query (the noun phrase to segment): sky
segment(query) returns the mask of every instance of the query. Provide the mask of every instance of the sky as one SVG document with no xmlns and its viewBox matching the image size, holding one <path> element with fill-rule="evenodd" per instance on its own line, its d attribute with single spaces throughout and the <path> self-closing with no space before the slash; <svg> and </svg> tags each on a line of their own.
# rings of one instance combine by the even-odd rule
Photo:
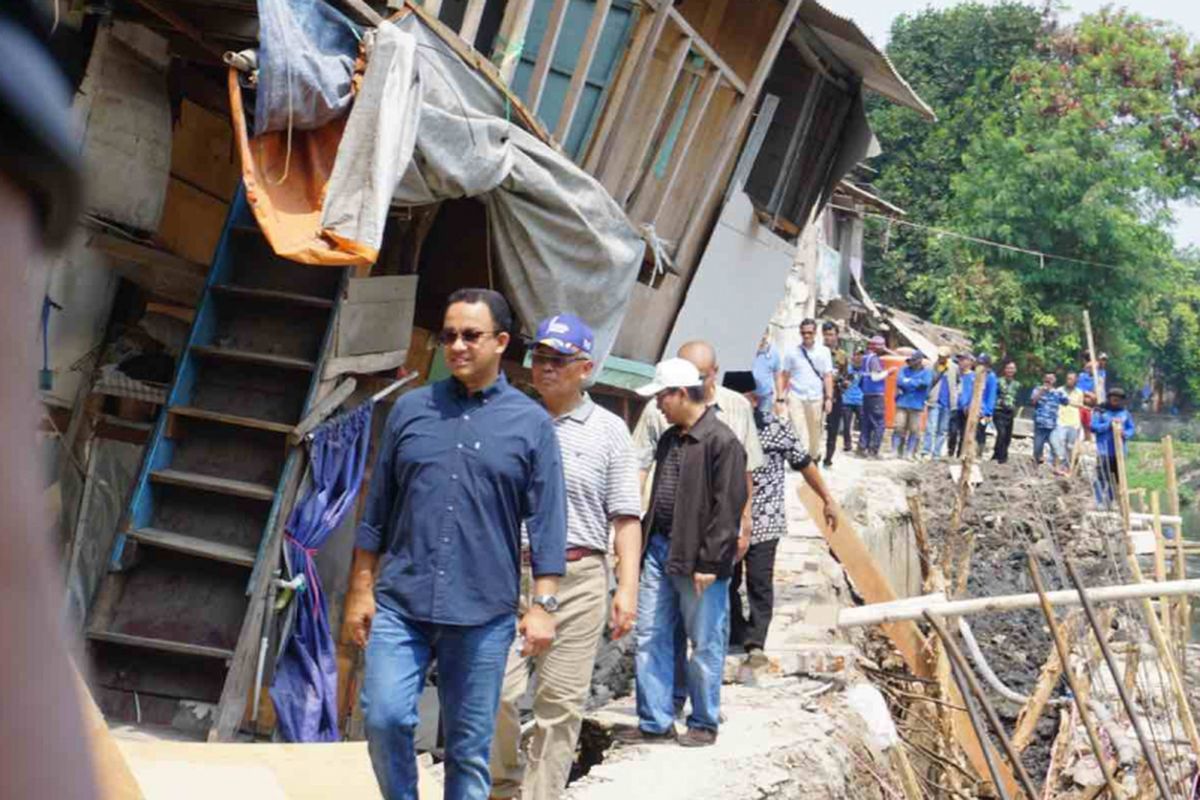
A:
<svg viewBox="0 0 1200 800">
<path fill-rule="evenodd" d="M 955 5 L 955 0 L 824 0 L 825 5 L 836 12 L 852 18 L 878 46 L 885 47 L 892 21 L 898 14 L 918 12 L 928 7 L 941 8 Z M 1196 38 L 1200 40 L 1200 2 L 1193 0 L 1073 0 L 1065 4 L 1062 16 L 1066 19 L 1076 18 L 1081 14 L 1095 11 L 1106 5 L 1115 5 L 1146 15 L 1175 22 Z M 1200 247 L 1200 206 L 1179 206 L 1174 209 L 1177 220 L 1175 239 L 1181 245 L 1193 244 Z"/>
</svg>

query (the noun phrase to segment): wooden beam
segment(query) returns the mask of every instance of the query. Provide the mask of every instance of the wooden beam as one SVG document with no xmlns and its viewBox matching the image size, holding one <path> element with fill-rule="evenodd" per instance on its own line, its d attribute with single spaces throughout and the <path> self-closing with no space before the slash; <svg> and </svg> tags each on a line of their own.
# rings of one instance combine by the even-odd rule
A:
<svg viewBox="0 0 1200 800">
<path fill-rule="evenodd" d="M 424 11 L 429 15 L 435 18 L 439 17 L 443 0 L 421 0 Z"/>
<path fill-rule="evenodd" d="M 201 30 L 174 10 L 163 5 L 157 0 L 134 0 L 134 2 L 161 19 L 173 28 L 202 48 L 206 52 L 214 56 L 219 61 L 223 60 L 224 50 L 208 40 Z"/>
<path fill-rule="evenodd" d="M 492 62 L 496 65 L 502 80 L 510 85 L 520 59 L 520 55 L 523 50 L 530 20 L 534 9 L 534 0 L 508 0 L 498 33 L 493 45 Z"/>
<path fill-rule="evenodd" d="M 699 202 L 688 221 L 676 252 L 675 263 L 685 270 L 689 270 L 699 250 L 701 237 L 707 227 L 709 206 L 721 188 L 721 181 L 731 162 L 754 111 L 755 105 L 790 29 L 803 0 L 789 0 L 766 47 L 742 98 L 734 109 L 732 121 L 726 128 L 711 167 L 699 195 Z"/>
<path fill-rule="evenodd" d="M 206 279 L 207 267 L 151 246 L 104 233 L 91 234 L 89 245 L 110 257 L 114 271 L 153 294 L 174 302 L 193 307 L 197 305 L 202 295 Z"/>
<path fill-rule="evenodd" d="M 643 16 L 637 18 L 630 44 L 604 100 L 604 110 L 600 117 L 599 126 L 588 142 L 587 155 L 583 163 L 584 169 L 594 176 L 598 175 L 604 149 L 616 124 L 616 110 L 627 93 L 633 79 L 634 55 L 641 52 L 653 27 L 653 16 Z"/>
<path fill-rule="evenodd" d="M 670 53 L 664 79 L 650 103 L 650 107 L 654 109 L 650 122 L 639 131 L 631 160 L 625 164 L 624 173 L 618 185 L 615 199 L 624 207 L 627 203 L 631 194 L 648 168 L 646 159 L 662 124 L 684 64 L 691 49 L 692 39 L 687 36 L 682 36 Z"/>
<path fill-rule="evenodd" d="M 694 101 L 683 129 L 674 147 L 657 200 L 650 206 L 650 193 L 643 189 L 639 196 L 632 217 L 654 224 L 661 213 L 681 173 L 698 130 L 702 124 L 712 99 L 721 83 L 721 73 L 716 70 L 710 70 L 703 80 L 698 96 Z M 647 179 L 652 172 L 652 168 L 647 174 Z M 651 207 L 645 214 L 647 205 Z"/>
<path fill-rule="evenodd" d="M 736 72 L 724 62 L 717 52 L 688 22 L 678 10 L 671 6 L 671 0 L 658 0 L 670 6 L 671 19 L 684 35 L 690 37 L 693 41 L 693 48 L 721 72 L 727 83 L 731 86 L 740 94 L 745 94 L 747 89 L 746 84 Z"/>
<path fill-rule="evenodd" d="M 670 4 L 663 4 L 655 12 L 651 19 L 649 31 L 641 49 L 635 53 L 630 53 L 634 58 L 630 81 L 623 95 L 615 94 L 609 107 L 616 124 L 622 124 L 626 121 L 640 94 L 650 69 L 654 54 L 670 16 Z M 611 191 L 615 188 L 612 162 L 612 155 L 619 137 L 610 135 L 604 143 L 602 152 L 599 159 L 598 179 Z"/>
<path fill-rule="evenodd" d="M 474 46 L 486 4 L 486 0 L 468 0 L 462 23 L 459 30 L 459 36 L 470 45 Z"/>
<path fill-rule="evenodd" d="M 351 373 L 362 374 L 378 372 L 399 367 L 405 363 L 408 350 L 404 349 L 390 352 L 332 358 L 328 359 L 325 366 L 322 379 L 329 380 L 342 374 Z"/>
<path fill-rule="evenodd" d="M 371 26 L 377 26 L 384 21 L 382 16 L 362 0 L 332 0 L 333 4 L 338 7 L 350 17 L 359 23 Z"/>
<path fill-rule="evenodd" d="M 1034 690 L 1018 715 L 1012 739 L 1013 746 L 1019 752 L 1023 752 L 1030 742 L 1051 695 L 1057 687 L 1062 677 L 1063 667 L 1056 648 L 1052 648 L 1050 653 L 1040 672 Z M 1072 628 L 1069 617 L 1058 625 L 1058 634 L 1066 644 L 1069 653 Z"/>
<path fill-rule="evenodd" d="M 351 396 L 357 387 L 356 379 L 352 377 L 343 381 L 326 396 L 316 403 L 305 418 L 296 425 L 288 437 L 292 444 L 299 444 L 307 434 L 318 426 L 344 402 Z"/>
<path fill-rule="evenodd" d="M 599 40 L 611 6 L 611 0 L 596 0 L 595 8 L 581 48 L 555 131 L 555 138 L 565 143 L 570 132 L 570 128 L 589 72 L 592 64 Z"/>
<path fill-rule="evenodd" d="M 536 114 L 552 63 L 558 41 L 570 0 L 554 0 L 547 23 L 547 27 L 538 50 L 538 54 L 530 80 L 527 96 L 527 105 Z"/>
<path fill-rule="evenodd" d="M 836 528 L 830 529 L 824 521 L 823 502 L 805 483 L 799 487 L 798 494 L 809 515 L 824 537 L 833 555 L 845 569 L 856 591 L 867 602 L 892 602 L 899 599 L 893 587 L 840 507 L 836 509 Z M 912 620 L 881 624 L 882 630 L 899 652 L 911 672 L 918 678 L 936 680 L 935 670 L 928 657 L 930 644 Z M 977 774 L 985 780 L 988 773 L 982 744 L 971 729 L 963 698 L 951 680 L 942 684 L 947 700 L 958 709 L 950 715 L 957 738 Z M 999 766 L 1007 786 L 1015 785 L 1011 770 L 1002 762 Z"/>
</svg>

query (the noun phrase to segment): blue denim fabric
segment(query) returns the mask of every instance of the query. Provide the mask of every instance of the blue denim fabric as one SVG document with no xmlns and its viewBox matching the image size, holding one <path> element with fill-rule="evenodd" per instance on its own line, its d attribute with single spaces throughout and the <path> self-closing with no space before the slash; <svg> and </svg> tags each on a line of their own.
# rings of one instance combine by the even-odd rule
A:
<svg viewBox="0 0 1200 800">
<path fill-rule="evenodd" d="M 952 413 L 951 409 L 935 405 L 928 408 L 927 415 L 927 425 L 924 437 L 922 452 L 935 457 L 941 456 L 949 428 L 950 417 Z"/>
<path fill-rule="evenodd" d="M 699 598 L 695 593 L 691 576 L 666 575 L 666 566 L 670 544 L 668 538 L 656 535 L 650 541 L 643 564 L 638 606 L 636 672 L 636 693 L 639 724 L 642 730 L 653 733 L 664 733 L 673 725 L 677 622 L 681 617 L 692 647 L 692 655 L 687 665 L 687 686 L 692 709 L 687 721 L 688 728 L 718 730 L 721 683 L 729 632 L 728 578 L 717 579 Z"/>
<path fill-rule="evenodd" d="M 884 394 L 865 394 L 861 419 L 859 447 L 868 453 L 875 454 L 879 453 L 885 426 L 885 405 Z"/>
<path fill-rule="evenodd" d="M 1050 441 L 1051 450 L 1057 466 L 1062 467 L 1070 464 L 1071 456 L 1079 436 L 1080 428 L 1060 425 L 1054 429 Z"/>
<path fill-rule="evenodd" d="M 1044 460 L 1044 452 L 1046 447 L 1050 442 L 1055 429 L 1053 428 L 1039 428 L 1035 427 L 1034 434 L 1034 456 L 1037 463 L 1041 464 Z"/>
<path fill-rule="evenodd" d="M 414 736 L 418 721 L 418 701 L 432 657 L 438 658 L 438 687 L 446 741 L 445 800 L 487 800 L 490 788 L 489 756 L 505 667 L 515 634 L 514 614 L 503 614 L 479 626 L 443 625 L 409 621 L 384 603 L 379 603 L 367 646 L 361 702 L 373 769 L 385 800 L 416 800 L 418 781 Z"/>
</svg>

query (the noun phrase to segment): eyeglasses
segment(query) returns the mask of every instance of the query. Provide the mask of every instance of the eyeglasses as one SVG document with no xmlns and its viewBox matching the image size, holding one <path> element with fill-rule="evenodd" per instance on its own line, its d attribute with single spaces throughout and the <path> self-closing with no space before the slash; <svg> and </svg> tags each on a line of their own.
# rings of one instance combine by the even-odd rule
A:
<svg viewBox="0 0 1200 800">
<path fill-rule="evenodd" d="M 484 336 L 494 336 L 500 333 L 500 331 L 486 331 L 470 329 L 459 331 L 451 329 L 443 329 L 438 334 L 437 338 L 439 343 L 444 346 L 449 346 L 455 344 L 460 337 L 466 345 L 472 346 L 477 345 Z"/>
<path fill-rule="evenodd" d="M 531 356 L 531 361 L 534 366 L 547 366 L 558 369 L 568 366 L 570 364 L 587 360 L 584 356 L 570 356 L 558 354 L 542 353 L 534 352 Z"/>
</svg>

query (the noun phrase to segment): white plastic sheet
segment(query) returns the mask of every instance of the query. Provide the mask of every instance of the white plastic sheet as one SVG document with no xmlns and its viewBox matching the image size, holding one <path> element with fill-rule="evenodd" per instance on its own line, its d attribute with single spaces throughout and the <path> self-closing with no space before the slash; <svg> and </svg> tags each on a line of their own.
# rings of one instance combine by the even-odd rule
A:
<svg viewBox="0 0 1200 800">
<path fill-rule="evenodd" d="M 514 122 L 505 96 L 412 14 L 395 24 L 383 23 L 375 32 L 363 85 L 349 116 L 325 198 L 321 227 L 337 238 L 378 250 L 390 204 L 421 205 L 445 199 L 475 197 L 487 204 L 493 246 L 502 286 L 519 316 L 528 326 L 553 313 L 570 312 L 584 317 L 595 330 L 598 358 L 606 356 L 615 338 L 643 257 L 645 243 L 606 190 L 572 161 Z"/>
</svg>

